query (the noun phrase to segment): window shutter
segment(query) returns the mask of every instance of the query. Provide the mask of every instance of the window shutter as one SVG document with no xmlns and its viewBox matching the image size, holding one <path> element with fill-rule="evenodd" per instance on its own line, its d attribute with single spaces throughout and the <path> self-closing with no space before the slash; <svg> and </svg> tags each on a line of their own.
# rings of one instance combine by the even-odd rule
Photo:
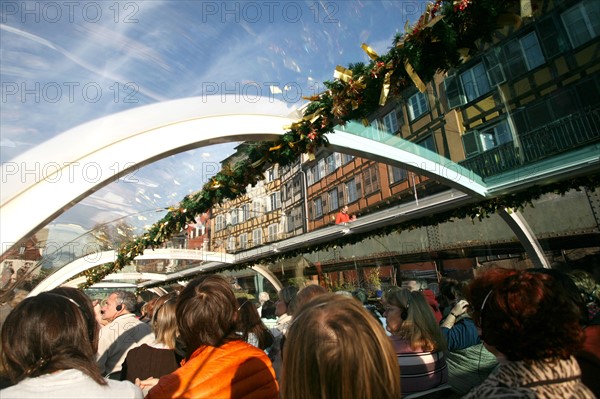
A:
<svg viewBox="0 0 600 399">
<path fill-rule="evenodd" d="M 479 151 L 477 141 L 478 131 L 471 131 L 466 133 L 462 137 L 466 157 L 477 154 Z"/>
<path fill-rule="evenodd" d="M 444 82 L 448 101 L 449 108 L 452 109 L 465 104 L 466 102 L 466 98 L 462 91 L 461 85 L 457 75 L 453 75 L 446 78 Z"/>
</svg>

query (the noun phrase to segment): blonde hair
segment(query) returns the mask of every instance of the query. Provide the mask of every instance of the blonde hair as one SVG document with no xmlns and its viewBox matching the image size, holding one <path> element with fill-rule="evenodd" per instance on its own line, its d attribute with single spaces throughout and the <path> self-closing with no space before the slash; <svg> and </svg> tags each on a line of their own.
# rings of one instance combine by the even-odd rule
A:
<svg viewBox="0 0 600 399">
<path fill-rule="evenodd" d="M 422 293 L 418 291 L 410 291 L 406 288 L 394 287 L 387 290 L 384 296 L 384 301 L 389 304 L 399 307 L 402 311 L 404 317 L 398 331 L 392 331 L 392 334 L 399 336 L 410 341 L 411 348 L 414 350 L 427 351 L 441 351 L 446 350 L 446 343 L 441 333 L 441 329 L 438 325 L 431 307 L 426 301 Z"/>
<path fill-rule="evenodd" d="M 289 328 L 283 353 L 283 368 L 281 380 L 282 396 L 287 399 L 308 399 L 312 398 L 333 399 L 369 399 L 392 398 L 396 399 L 400 397 L 400 373 L 396 355 L 390 341 L 382 327 L 375 318 L 355 299 L 327 293 L 316 297 L 302 307 Z"/>
<path fill-rule="evenodd" d="M 153 313 L 151 320 L 156 342 L 164 344 L 170 349 L 174 349 L 176 344 L 177 331 L 176 314 L 176 304 L 178 296 L 176 292 L 174 292 L 162 296 L 156 300 Z"/>
</svg>

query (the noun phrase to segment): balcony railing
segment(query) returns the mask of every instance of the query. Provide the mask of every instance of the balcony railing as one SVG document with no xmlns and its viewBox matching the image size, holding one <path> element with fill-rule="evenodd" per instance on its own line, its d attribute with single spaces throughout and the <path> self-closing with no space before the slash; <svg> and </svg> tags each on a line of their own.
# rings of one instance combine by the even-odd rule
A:
<svg viewBox="0 0 600 399">
<path fill-rule="evenodd" d="M 520 166 L 533 163 L 589 144 L 600 140 L 600 109 L 595 108 L 561 118 L 541 127 L 519 135 L 519 142 L 509 142 L 458 163 L 484 178 L 499 174 L 516 168 Z"/>
</svg>

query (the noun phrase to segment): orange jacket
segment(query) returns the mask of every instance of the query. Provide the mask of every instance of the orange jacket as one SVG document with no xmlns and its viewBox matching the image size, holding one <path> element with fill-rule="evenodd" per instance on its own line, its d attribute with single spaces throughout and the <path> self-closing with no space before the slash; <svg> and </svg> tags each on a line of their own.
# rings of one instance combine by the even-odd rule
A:
<svg viewBox="0 0 600 399">
<path fill-rule="evenodd" d="M 235 399 L 239 398 L 250 399 L 278 399 L 279 391 L 271 361 L 263 351 L 242 341 L 231 341 L 219 347 L 204 346 L 199 348 L 194 352 L 189 360 L 182 362 L 182 366 L 171 374 L 161 377 L 157 385 L 148 392 L 146 399 L 186 398 Z"/>
</svg>

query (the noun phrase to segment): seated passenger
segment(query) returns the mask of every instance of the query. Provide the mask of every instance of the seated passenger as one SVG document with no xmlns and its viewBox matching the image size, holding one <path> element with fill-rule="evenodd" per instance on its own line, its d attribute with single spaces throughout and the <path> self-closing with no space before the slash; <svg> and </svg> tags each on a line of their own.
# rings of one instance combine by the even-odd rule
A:
<svg viewBox="0 0 600 399">
<path fill-rule="evenodd" d="M 244 341 L 256 347 L 266 351 L 268 354 L 268 349 L 273 345 L 273 337 L 271 333 L 262 322 L 259 316 L 257 309 L 249 299 L 245 297 L 239 297 L 237 300 L 239 305 L 238 310 L 237 327 L 237 331 Z"/>
<path fill-rule="evenodd" d="M 580 311 L 561 284 L 549 274 L 525 270 L 491 269 L 472 281 L 466 291 L 466 298 L 472 304 L 473 318 L 481 331 L 481 337 L 486 347 L 498 358 L 500 365 L 483 383 L 470 391 L 464 399 L 487 398 L 530 397 L 559 398 L 575 397 L 582 398 L 594 398 L 593 394 L 581 381 L 580 369 L 573 355 L 580 349 L 583 341 L 583 333 L 579 325 Z"/>
<path fill-rule="evenodd" d="M 357 300 L 343 296 L 326 293 L 317 296 L 299 308 L 289 329 L 283 353 L 284 363 L 281 388 L 283 398 L 321 399 L 399 399 L 400 393 L 399 370 L 393 348 L 382 327 Z"/>
<path fill-rule="evenodd" d="M 279 392 L 274 371 L 265 352 L 243 341 L 236 331 L 236 324 L 238 304 L 230 284 L 225 278 L 217 275 L 203 275 L 190 282 L 180 294 L 176 309 L 176 317 L 180 335 L 186 347 L 187 355 L 180 368 L 158 380 L 150 379 L 137 382 L 144 388 L 155 385 L 147 394 L 146 399 L 165 398 L 217 398 L 221 399 L 246 397 L 251 398 L 279 399 Z"/>
<path fill-rule="evenodd" d="M 128 380 L 135 383 L 136 378 L 145 379 L 152 377 L 158 378 L 174 371 L 178 368 L 179 364 L 175 350 L 177 334 L 176 309 L 177 293 L 171 293 L 161 296 L 156 302 L 151 321 L 151 326 L 155 337 L 154 341 L 148 344 L 144 344 L 129 351 L 123 364 L 121 374 L 121 380 Z"/>
<path fill-rule="evenodd" d="M 130 382 L 108 381 L 103 378 L 95 359 L 98 342 L 98 331 L 90 298 L 76 300 L 60 293 L 45 292 L 36 296 L 23 299 L 8 316 L 1 330 L 2 362 L 14 386 L 4 389 L 0 393 L 1 398 L 130 398 L 143 398 L 142 391 Z"/>
<path fill-rule="evenodd" d="M 441 331 L 446 340 L 447 346 L 447 361 L 449 376 L 449 383 L 456 394 L 463 395 L 483 381 L 498 364 L 494 355 L 484 348 L 479 336 L 479 332 L 474 322 L 467 312 L 469 304 L 463 298 L 461 288 L 464 284 L 454 280 L 447 280 L 442 282 L 441 287 L 442 300 L 448 304 L 448 312 L 441 325 Z"/>
<path fill-rule="evenodd" d="M 416 291 L 412 292 L 405 288 L 392 287 L 386 291 L 383 299 L 388 331 L 391 333 L 390 339 L 395 349 L 400 367 L 401 385 L 403 394 L 425 391 L 439 386 L 448 382 L 448 371 L 444 353 L 446 345 L 434 315 L 421 292 Z"/>
<path fill-rule="evenodd" d="M 436 298 L 435 294 L 432 290 L 428 288 L 427 282 L 423 279 L 419 279 L 417 280 L 408 280 L 403 283 L 403 286 L 407 288 L 408 290 L 421 292 L 424 297 L 426 301 L 430 306 L 434 314 L 435 319 L 438 324 L 442 321 L 442 315 L 439 304 Z"/>
</svg>

